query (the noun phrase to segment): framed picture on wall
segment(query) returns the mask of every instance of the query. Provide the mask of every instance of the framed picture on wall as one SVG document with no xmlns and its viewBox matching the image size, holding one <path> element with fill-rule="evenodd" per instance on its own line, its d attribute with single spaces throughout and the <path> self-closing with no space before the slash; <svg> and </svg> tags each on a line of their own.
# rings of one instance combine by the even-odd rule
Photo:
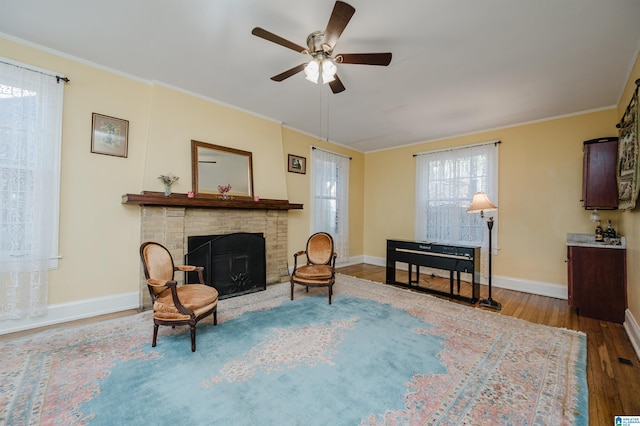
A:
<svg viewBox="0 0 640 426">
<path fill-rule="evenodd" d="M 128 133 L 129 121 L 112 117 L 96 113 L 92 113 L 92 120 L 91 152 L 94 153 L 122 157 L 127 157 L 128 147 Z"/>
<path fill-rule="evenodd" d="M 288 172 L 306 174 L 306 158 L 304 157 L 288 154 Z"/>
</svg>

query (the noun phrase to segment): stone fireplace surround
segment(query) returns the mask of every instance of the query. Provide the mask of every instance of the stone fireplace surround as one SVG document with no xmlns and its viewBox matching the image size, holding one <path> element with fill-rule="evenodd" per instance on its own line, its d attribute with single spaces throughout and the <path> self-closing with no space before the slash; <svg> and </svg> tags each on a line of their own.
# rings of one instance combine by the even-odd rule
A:
<svg viewBox="0 0 640 426">
<path fill-rule="evenodd" d="M 232 208 L 216 208 L 215 204 L 203 207 L 194 202 L 177 203 L 166 199 L 168 205 L 159 205 L 162 199 L 158 203 L 144 204 L 140 194 L 128 194 L 123 197 L 123 204 L 141 204 L 141 225 L 140 242 L 153 241 L 163 244 L 171 253 L 176 264 L 183 264 L 189 236 L 230 234 L 237 232 L 262 233 L 266 241 L 266 275 L 267 285 L 289 280 L 287 259 L 288 233 L 288 208 L 301 208 L 303 206 L 292 204 L 285 208 L 267 203 L 256 204 L 250 207 Z M 144 275 L 141 269 L 140 280 L 140 306 L 144 309 L 148 309 L 152 306 Z M 177 272 L 175 278 L 180 283 L 184 282 L 184 274 Z"/>
</svg>

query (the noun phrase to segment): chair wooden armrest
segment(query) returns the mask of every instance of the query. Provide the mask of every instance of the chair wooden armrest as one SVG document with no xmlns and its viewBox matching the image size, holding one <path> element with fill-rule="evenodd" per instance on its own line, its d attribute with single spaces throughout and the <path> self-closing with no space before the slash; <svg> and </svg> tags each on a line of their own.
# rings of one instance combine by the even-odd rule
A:
<svg viewBox="0 0 640 426">
<path fill-rule="evenodd" d="M 177 265 L 179 266 L 174 266 L 174 270 L 178 271 L 187 272 L 192 272 L 196 271 L 198 273 L 199 283 L 201 284 L 205 284 L 203 275 L 204 267 L 200 266 L 186 265 Z"/>
<path fill-rule="evenodd" d="M 177 265 L 179 266 L 175 266 L 174 269 L 180 271 L 185 271 L 189 272 L 193 271 L 204 270 L 204 267 L 200 266 L 186 265 Z"/>
<path fill-rule="evenodd" d="M 295 253 L 294 254 L 294 267 L 293 269 L 294 273 L 297 268 L 297 261 L 298 256 L 305 255 L 306 255 L 306 251 L 299 251 Z"/>
<path fill-rule="evenodd" d="M 176 286 L 178 282 L 171 280 L 164 280 L 149 278 L 146 283 L 154 287 L 161 287 L 165 286 L 167 287 Z"/>
<path fill-rule="evenodd" d="M 170 289 L 172 294 L 173 302 L 176 308 L 180 313 L 191 316 L 192 318 L 196 318 L 194 312 L 190 309 L 186 308 L 181 302 L 178 296 L 177 291 L 177 286 L 171 286 Z"/>
<path fill-rule="evenodd" d="M 193 316 L 193 311 L 183 306 L 179 298 L 177 292 L 177 282 L 173 280 L 160 280 L 151 278 L 147 280 L 148 285 L 155 287 L 166 287 L 170 289 L 172 295 L 172 299 L 174 304 L 179 312 L 183 314 Z"/>
</svg>

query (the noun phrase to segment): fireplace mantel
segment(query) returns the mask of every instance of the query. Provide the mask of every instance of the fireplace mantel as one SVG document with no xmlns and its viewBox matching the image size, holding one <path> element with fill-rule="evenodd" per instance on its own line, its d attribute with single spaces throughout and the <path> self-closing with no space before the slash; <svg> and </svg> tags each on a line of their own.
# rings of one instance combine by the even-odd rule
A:
<svg viewBox="0 0 640 426">
<path fill-rule="evenodd" d="M 239 198 L 223 200 L 214 196 L 197 196 L 190 198 L 185 193 L 173 193 L 167 196 L 162 192 L 143 191 L 141 194 L 126 194 L 122 196 L 122 204 L 133 204 L 153 206 L 180 207 L 191 208 L 217 208 L 267 210 L 280 210 L 303 209 L 303 204 L 291 203 L 287 200 L 261 199 L 257 201 L 245 198 Z"/>
</svg>

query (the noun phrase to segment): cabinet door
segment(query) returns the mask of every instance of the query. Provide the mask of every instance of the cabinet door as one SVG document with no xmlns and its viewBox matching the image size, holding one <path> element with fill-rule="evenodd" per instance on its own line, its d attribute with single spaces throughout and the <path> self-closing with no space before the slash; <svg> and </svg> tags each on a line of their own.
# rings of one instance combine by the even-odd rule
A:
<svg viewBox="0 0 640 426">
<path fill-rule="evenodd" d="M 581 316 L 619 323 L 624 322 L 624 318 L 626 306 L 626 250 L 622 249 L 579 247 L 571 246 L 569 250 L 569 273 L 571 297 L 571 304 L 577 307 Z"/>
<path fill-rule="evenodd" d="M 616 167 L 618 155 L 618 138 L 612 137 L 610 138 L 602 138 L 584 142 L 583 187 L 583 202 L 585 208 L 617 209 L 619 204 L 618 195 L 618 188 L 616 174 L 617 172 Z"/>
<path fill-rule="evenodd" d="M 567 247 L 568 282 L 568 302 L 569 306 L 579 306 L 574 300 L 574 292 L 573 288 L 574 280 L 573 274 L 572 253 L 572 247 Z"/>
</svg>

